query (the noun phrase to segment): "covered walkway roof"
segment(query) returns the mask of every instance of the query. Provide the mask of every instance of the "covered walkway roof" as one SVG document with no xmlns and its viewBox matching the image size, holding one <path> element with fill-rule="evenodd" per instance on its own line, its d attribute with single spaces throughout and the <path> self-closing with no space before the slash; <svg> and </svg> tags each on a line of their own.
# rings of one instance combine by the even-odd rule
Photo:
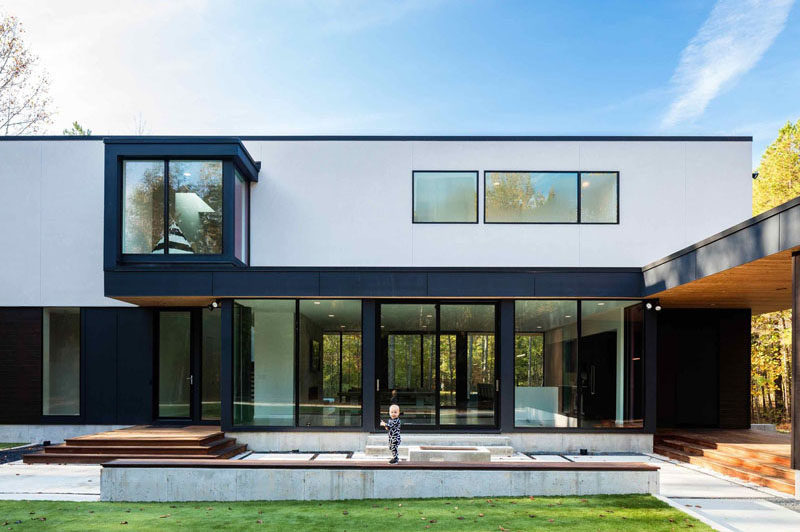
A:
<svg viewBox="0 0 800 532">
<path fill-rule="evenodd" d="M 647 298 L 658 298 L 664 307 L 683 308 L 751 308 L 754 314 L 792 308 L 792 253 L 800 249 L 800 196 L 650 264 L 643 268 L 644 292 Z"/>
</svg>

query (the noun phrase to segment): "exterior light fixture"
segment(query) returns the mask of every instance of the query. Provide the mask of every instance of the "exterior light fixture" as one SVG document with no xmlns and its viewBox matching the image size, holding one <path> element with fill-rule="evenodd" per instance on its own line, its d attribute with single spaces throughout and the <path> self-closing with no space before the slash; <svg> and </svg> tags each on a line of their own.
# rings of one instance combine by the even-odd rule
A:
<svg viewBox="0 0 800 532">
<path fill-rule="evenodd" d="M 653 307 L 652 303 L 648 302 L 647 304 L 646 302 L 646 308 L 648 309 L 652 309 Z"/>
<path fill-rule="evenodd" d="M 660 311 L 662 307 L 660 305 L 656 305 L 655 308 L 656 311 Z"/>
<path fill-rule="evenodd" d="M 603 306 L 606 304 L 603 302 L 598 302 L 598 306 Z"/>
<path fill-rule="evenodd" d="M 218 308 L 219 308 L 220 304 L 218 300 L 212 300 L 212 301 L 208 306 L 207 308 L 212 311 Z"/>
<path fill-rule="evenodd" d="M 321 304 L 320 301 L 314 301 L 313 304 L 315 305 L 319 305 Z"/>
</svg>

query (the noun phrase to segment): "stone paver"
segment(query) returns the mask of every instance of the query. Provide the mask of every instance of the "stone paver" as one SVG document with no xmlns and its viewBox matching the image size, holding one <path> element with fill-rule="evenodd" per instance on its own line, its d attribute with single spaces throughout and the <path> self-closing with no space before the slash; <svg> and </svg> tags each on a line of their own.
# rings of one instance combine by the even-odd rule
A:
<svg viewBox="0 0 800 532">
<path fill-rule="evenodd" d="M 347 454 L 333 453 L 321 453 L 313 460 L 320 461 L 332 460 L 334 461 L 345 460 L 349 459 Z"/>
</svg>

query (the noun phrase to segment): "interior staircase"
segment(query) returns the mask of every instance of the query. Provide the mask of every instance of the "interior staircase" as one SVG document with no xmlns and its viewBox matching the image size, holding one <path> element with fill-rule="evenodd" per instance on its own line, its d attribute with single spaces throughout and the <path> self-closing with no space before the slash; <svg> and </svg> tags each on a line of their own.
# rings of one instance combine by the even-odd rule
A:
<svg viewBox="0 0 800 532">
<path fill-rule="evenodd" d="M 24 455 L 23 462 L 27 464 L 55 463 L 60 464 L 70 463 L 95 464 L 106 462 L 115 459 L 139 459 L 158 458 L 181 459 L 228 459 L 247 451 L 247 445 L 237 443 L 235 438 L 228 437 L 216 427 L 204 426 L 170 427 L 137 426 L 128 428 L 66 439 L 64 444 L 45 446 L 42 452 Z"/>
<path fill-rule="evenodd" d="M 653 452 L 672 459 L 697 465 L 726 475 L 790 494 L 795 494 L 795 473 L 790 467 L 790 458 L 777 445 L 750 443 L 746 441 L 731 441 L 731 438 L 721 438 L 713 434 L 667 433 L 655 435 Z"/>
</svg>

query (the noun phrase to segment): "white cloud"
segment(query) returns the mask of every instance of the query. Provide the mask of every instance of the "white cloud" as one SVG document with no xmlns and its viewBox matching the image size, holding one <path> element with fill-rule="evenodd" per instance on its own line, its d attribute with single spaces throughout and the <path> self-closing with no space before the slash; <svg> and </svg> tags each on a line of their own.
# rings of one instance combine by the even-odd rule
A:
<svg viewBox="0 0 800 532">
<path fill-rule="evenodd" d="M 709 104 L 721 91 L 734 83 L 757 63 L 783 29 L 794 0 L 718 0 L 704 24 L 682 52 L 680 60 L 672 79 L 672 83 L 676 96 L 662 120 L 662 127 L 667 128 L 700 116 Z"/>
</svg>

